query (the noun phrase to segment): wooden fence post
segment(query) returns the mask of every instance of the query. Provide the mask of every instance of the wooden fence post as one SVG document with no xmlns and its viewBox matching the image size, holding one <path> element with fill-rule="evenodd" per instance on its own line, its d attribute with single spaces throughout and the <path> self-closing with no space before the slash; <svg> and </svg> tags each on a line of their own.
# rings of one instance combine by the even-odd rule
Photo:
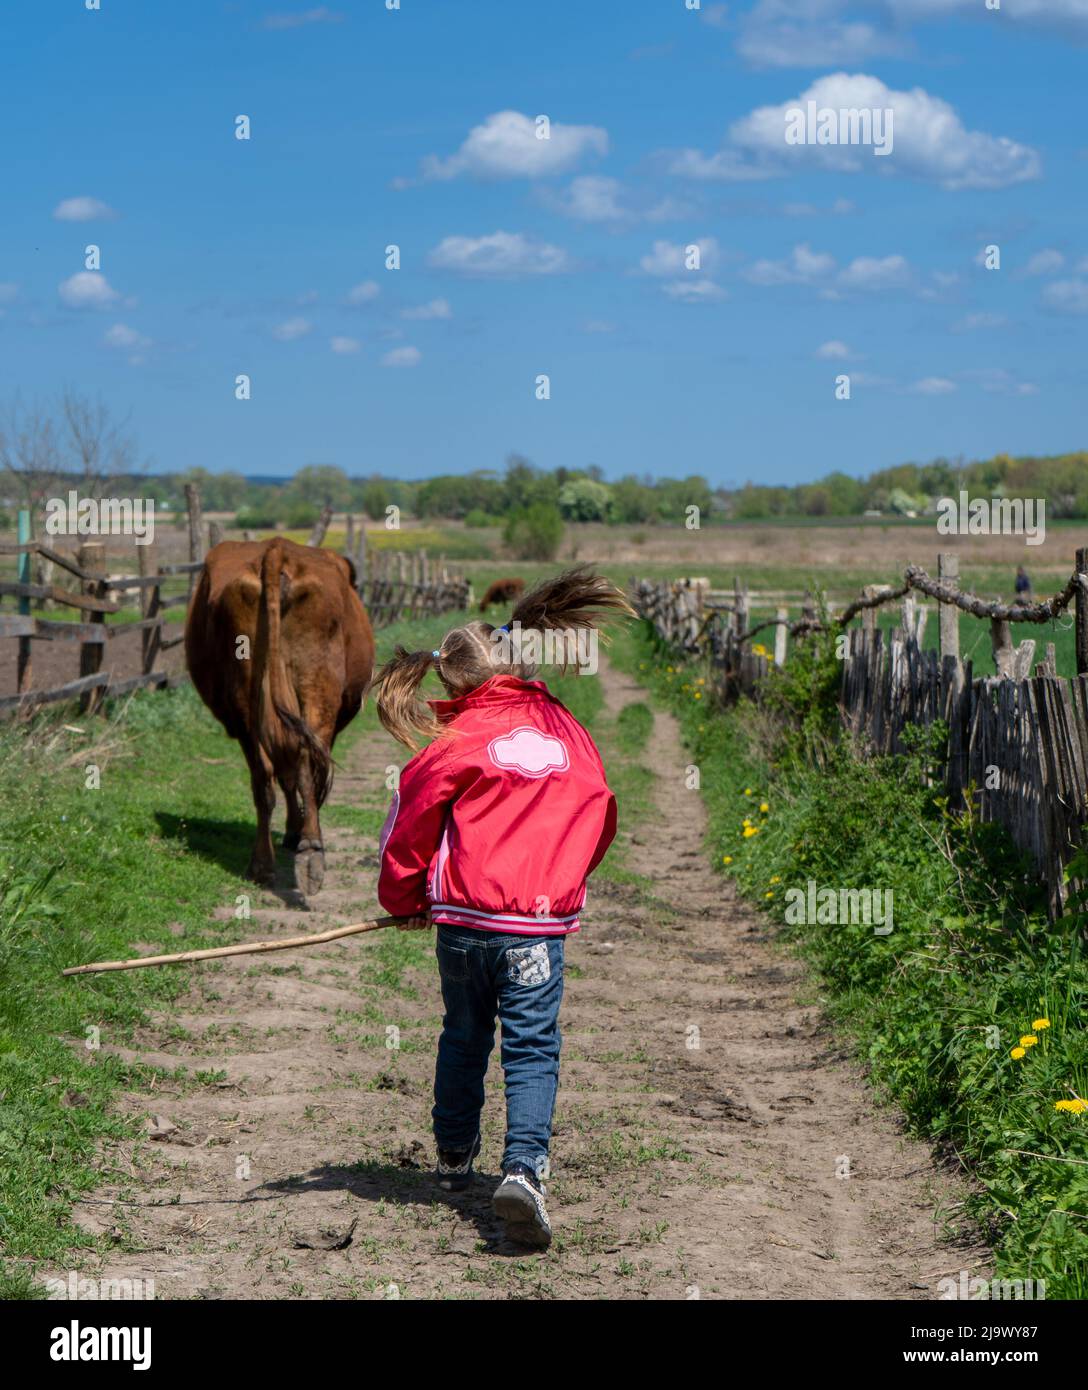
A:
<svg viewBox="0 0 1088 1390">
<path fill-rule="evenodd" d="M 788 631 L 788 619 L 789 613 L 787 608 L 781 607 L 776 610 L 776 624 L 774 650 L 774 664 L 779 667 L 785 665 Z"/>
<path fill-rule="evenodd" d="M 939 608 L 939 647 L 941 658 L 951 656 L 958 659 L 960 654 L 959 637 L 959 609 L 953 604 L 940 603 Z M 959 589 L 959 581 L 958 556 L 952 553 L 940 553 L 938 557 L 938 578 L 950 588 Z"/>
<path fill-rule="evenodd" d="M 145 628 L 142 633 L 142 668 L 144 675 L 153 672 L 159 654 L 161 641 L 161 626 Z M 158 617 L 161 603 L 161 586 L 157 584 L 140 590 L 142 617 L 143 621 L 150 621 Z M 152 545 L 136 546 L 140 577 L 158 576 L 159 572 Z"/>
<path fill-rule="evenodd" d="M 1000 677 L 1011 677 L 1013 673 L 1014 655 L 1010 624 L 1007 620 L 991 619 L 991 642 L 996 673 Z"/>
<path fill-rule="evenodd" d="M 209 549 L 213 548 L 223 540 L 223 531 L 219 522 L 213 520 L 208 523 Z"/>
<path fill-rule="evenodd" d="M 78 550 L 77 562 L 83 570 L 92 575 L 104 577 L 106 573 L 106 558 L 104 541 L 85 542 Z M 100 671 L 104 656 L 104 642 L 85 642 L 80 644 L 80 677 L 94 675 Z M 96 688 L 85 692 L 81 697 L 80 706 L 83 712 L 93 712 L 101 702 L 101 688 Z M 104 593 L 98 578 L 83 583 L 83 592 L 100 598 Z M 90 615 L 89 621 L 94 624 L 105 624 L 105 613 L 97 612 Z"/>
<path fill-rule="evenodd" d="M 367 549 L 366 516 L 364 512 L 360 519 L 357 546 L 357 551 L 355 564 L 358 583 L 361 592 L 367 580 L 367 568 L 368 562 Z"/>
<path fill-rule="evenodd" d="M 344 554 L 349 560 L 353 560 L 355 545 L 355 521 L 352 512 L 348 511 L 346 515 L 345 524 L 345 531 Z"/>
<path fill-rule="evenodd" d="M 189 547 L 189 562 L 198 562 L 204 559 L 201 520 L 201 505 L 199 489 L 196 484 L 186 483 L 184 489 L 188 513 Z M 191 597 L 195 585 L 198 571 L 194 571 L 189 576 L 189 593 Z"/>
<path fill-rule="evenodd" d="M 326 503 L 314 524 L 308 543 L 310 547 L 318 548 L 322 545 L 333 515 L 333 508 Z"/>
<path fill-rule="evenodd" d="M 1075 564 L 1076 573 L 1081 577 L 1075 596 L 1075 621 L 1076 667 L 1077 675 L 1088 674 L 1088 594 L 1083 586 L 1088 582 L 1088 549 L 1081 548 L 1076 551 Z"/>
<path fill-rule="evenodd" d="M 32 680 L 32 658 L 31 637 L 21 635 L 18 639 L 17 692 L 21 694 L 30 689 Z M 29 545 L 31 538 L 31 514 L 28 508 L 20 508 L 18 514 L 18 530 L 17 537 L 19 545 Z M 17 575 L 19 584 L 31 584 L 32 551 L 20 551 L 18 557 Z M 20 615 L 29 616 L 31 611 L 31 602 L 28 596 L 19 596 L 17 610 Z"/>
<path fill-rule="evenodd" d="M 735 577 L 734 584 L 734 606 L 733 623 L 735 635 L 739 638 L 747 633 L 749 625 L 749 602 L 747 586 L 740 577 Z"/>
</svg>

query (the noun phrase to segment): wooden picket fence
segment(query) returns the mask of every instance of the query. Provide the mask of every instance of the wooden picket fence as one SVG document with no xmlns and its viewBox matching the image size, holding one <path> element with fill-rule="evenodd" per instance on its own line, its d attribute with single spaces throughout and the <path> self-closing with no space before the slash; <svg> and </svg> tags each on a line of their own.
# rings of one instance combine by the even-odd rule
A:
<svg viewBox="0 0 1088 1390">
<path fill-rule="evenodd" d="M 156 565 L 152 546 L 137 546 L 140 572 L 136 575 L 105 575 L 105 546 L 98 541 L 84 543 L 73 556 L 27 537 L 30 519 L 21 514 L 19 544 L 0 544 L 0 555 L 18 556 L 18 579 L 0 581 L 0 599 L 15 598 L 18 611 L 0 611 L 0 637 L 18 640 L 17 693 L 0 697 L 0 711 L 27 711 L 48 703 L 79 699 L 82 712 L 91 712 L 106 698 L 142 689 L 175 686 L 189 680 L 186 673 L 172 675 L 157 668 L 161 653 L 183 641 L 183 635 L 167 637 L 163 628 L 180 617 L 170 611 L 185 608 L 204 561 L 205 535 L 198 491 L 190 485 L 186 490 L 189 507 L 189 561 Z M 356 568 L 356 587 L 376 629 L 401 620 L 465 610 L 471 603 L 471 584 L 461 575 L 451 573 L 441 557 L 436 565 L 423 551 L 410 554 L 374 549 L 367 557 L 365 529 L 360 525 L 357 537 L 349 516 L 347 551 Z M 36 688 L 33 682 L 33 644 L 41 642 L 66 642 L 79 647 L 79 677 L 52 688 Z M 102 668 L 108 642 L 139 633 L 141 644 L 140 673 L 113 682 Z M 33 557 L 74 577 L 79 587 L 31 582 Z M 31 614 L 31 603 L 69 606 L 86 616 L 81 622 L 51 619 Z M 107 623 L 107 617 L 119 614 L 126 594 L 135 594 L 142 610 L 138 620 Z M 321 545 L 333 513 L 327 507 L 316 524 L 309 544 Z M 209 548 L 223 537 L 214 521 L 207 528 Z M 165 592 L 186 579 L 188 583 L 177 592 Z"/>
<path fill-rule="evenodd" d="M 713 592 L 705 580 L 631 581 L 632 602 L 670 648 L 707 660 L 713 686 L 724 701 L 746 696 L 757 700 L 771 665 L 786 661 L 786 632 L 799 639 L 816 628 L 838 630 L 845 640 L 840 699 L 841 716 L 861 757 L 902 753 L 906 728 L 942 721 L 948 728 L 946 761 L 941 772 L 952 806 L 963 807 L 969 798 L 981 821 L 999 823 L 1034 865 L 1047 890 L 1050 914 L 1060 915 L 1069 891 L 1064 869 L 1083 839 L 1088 817 L 1088 552 L 1081 550 L 1067 587 L 1044 604 L 996 604 L 959 592 L 954 557 L 942 556 L 938 581 L 910 566 L 903 587 L 871 586 L 838 617 L 819 617 L 817 601 L 806 595 L 801 620 L 792 623 L 785 608 L 759 627 L 749 627 L 748 595 L 739 580 L 732 594 Z M 1052 644 L 1030 674 L 1036 643 L 1029 639 L 1012 646 L 1011 624 L 1051 621 L 1072 604 L 1076 607 L 1078 675 L 1068 680 L 1057 675 Z M 957 609 L 990 619 L 997 676 L 975 678 L 971 662 L 959 659 Z M 914 597 L 920 591 L 937 598 L 940 648 L 926 650 L 922 644 L 928 612 Z M 889 634 L 876 627 L 876 609 L 899 599 L 904 604 L 900 624 Z M 752 639 L 772 627 L 776 637 L 773 651 Z"/>
</svg>

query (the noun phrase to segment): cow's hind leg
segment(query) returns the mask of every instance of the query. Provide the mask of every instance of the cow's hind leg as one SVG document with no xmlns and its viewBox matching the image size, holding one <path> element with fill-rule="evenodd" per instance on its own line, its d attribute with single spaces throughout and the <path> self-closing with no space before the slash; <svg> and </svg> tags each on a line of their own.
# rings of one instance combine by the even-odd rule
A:
<svg viewBox="0 0 1088 1390">
<path fill-rule="evenodd" d="M 301 833 L 295 853 L 295 886 L 307 897 L 318 892 L 323 884 L 325 869 L 325 855 L 310 757 L 307 753 L 301 761 L 298 774 L 298 793 L 301 801 L 302 817 Z"/>
<path fill-rule="evenodd" d="M 257 817 L 257 834 L 246 876 L 260 884 L 267 886 L 275 882 L 275 856 L 271 835 L 271 819 L 275 806 L 275 790 L 272 767 L 265 753 L 260 748 L 246 746 L 245 751 L 250 770 L 252 791 Z"/>
<path fill-rule="evenodd" d="M 283 840 L 284 849 L 290 852 L 297 852 L 302 837 L 303 811 L 296 786 L 283 786 L 287 810 L 286 828 Z"/>
</svg>

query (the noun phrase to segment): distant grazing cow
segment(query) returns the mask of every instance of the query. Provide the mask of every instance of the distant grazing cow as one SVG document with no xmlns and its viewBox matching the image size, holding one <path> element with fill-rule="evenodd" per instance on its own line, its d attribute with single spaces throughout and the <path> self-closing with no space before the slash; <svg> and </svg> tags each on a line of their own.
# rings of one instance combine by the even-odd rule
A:
<svg viewBox="0 0 1088 1390">
<path fill-rule="evenodd" d="M 486 612 L 491 605 L 496 604 L 510 602 L 522 595 L 525 587 L 525 580 L 516 576 L 499 580 L 490 585 L 480 602 L 479 609 L 481 613 Z"/>
<path fill-rule="evenodd" d="M 271 884 L 276 870 L 269 822 L 275 805 L 275 780 L 283 790 L 287 806 L 286 848 L 295 852 L 295 884 L 305 895 L 318 891 L 324 877 L 324 852 L 318 813 L 331 785 L 331 750 L 336 736 L 358 713 L 373 676 L 374 642 L 369 619 L 355 589 L 354 567 L 343 556 L 278 537 L 262 542 L 221 542 L 208 553 L 189 607 L 185 639 L 187 664 L 198 693 L 232 738 L 238 739 L 248 763 L 259 827 L 247 874 L 260 883 Z"/>
</svg>

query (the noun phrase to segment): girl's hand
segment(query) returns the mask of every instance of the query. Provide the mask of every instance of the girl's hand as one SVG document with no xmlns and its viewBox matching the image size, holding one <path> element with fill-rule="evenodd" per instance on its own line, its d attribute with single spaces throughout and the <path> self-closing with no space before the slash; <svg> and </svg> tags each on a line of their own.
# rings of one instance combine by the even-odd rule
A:
<svg viewBox="0 0 1088 1390">
<path fill-rule="evenodd" d="M 422 930 L 428 929 L 433 925 L 429 910 L 424 915 L 402 919 L 396 923 L 396 928 L 401 931 Z"/>
</svg>

